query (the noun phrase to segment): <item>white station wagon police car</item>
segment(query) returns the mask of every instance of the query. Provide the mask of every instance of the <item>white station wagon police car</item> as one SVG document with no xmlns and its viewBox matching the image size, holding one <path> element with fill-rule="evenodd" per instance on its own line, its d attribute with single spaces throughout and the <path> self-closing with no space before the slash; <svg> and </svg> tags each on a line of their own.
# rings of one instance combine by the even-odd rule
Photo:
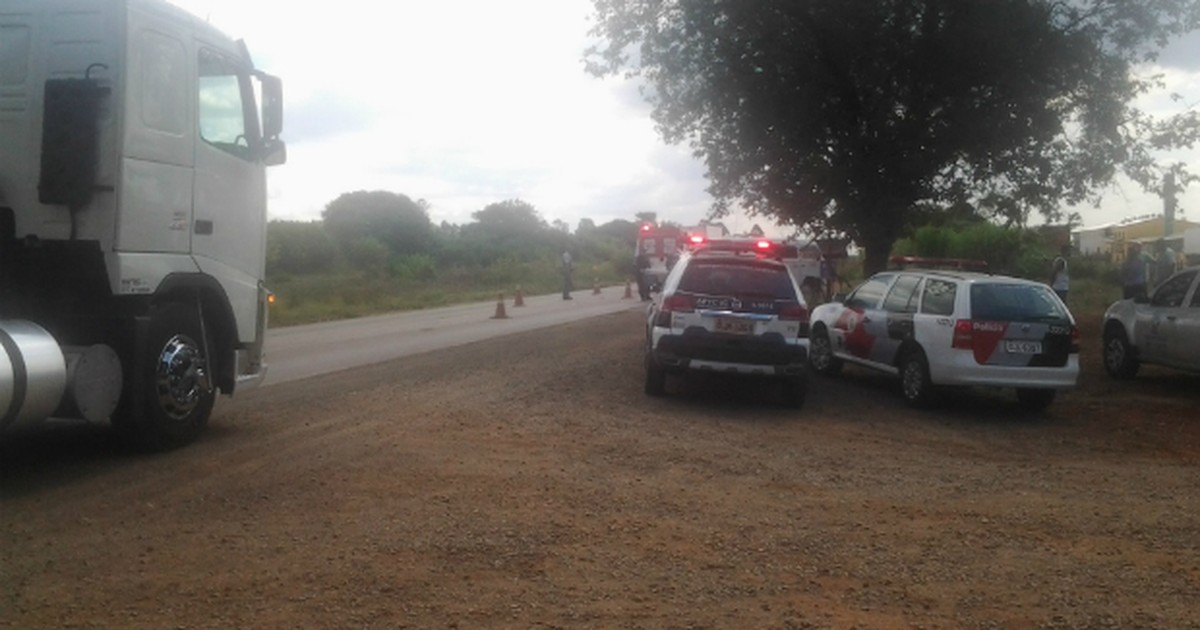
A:
<svg viewBox="0 0 1200 630">
<path fill-rule="evenodd" d="M 1014 388 L 1021 405 L 1031 409 L 1043 409 L 1053 401 L 1057 391 L 1075 386 L 1078 376 L 1078 330 L 1072 315 L 1055 293 L 1042 282 L 961 270 L 908 269 L 877 273 L 843 299 L 815 307 L 811 317 L 809 364 L 817 374 L 834 375 L 846 362 L 897 375 L 906 401 L 919 406 L 929 402 L 937 386 L 984 386 Z M 927 259 L 912 261 L 929 265 L 950 262 Z"/>
</svg>

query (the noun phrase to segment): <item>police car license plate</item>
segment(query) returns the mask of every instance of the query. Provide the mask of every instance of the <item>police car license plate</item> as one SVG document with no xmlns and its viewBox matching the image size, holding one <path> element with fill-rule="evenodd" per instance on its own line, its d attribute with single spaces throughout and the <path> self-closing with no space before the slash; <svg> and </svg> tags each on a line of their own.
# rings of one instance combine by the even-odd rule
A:
<svg viewBox="0 0 1200 630">
<path fill-rule="evenodd" d="M 735 334 L 752 334 L 754 331 L 754 321 L 745 319 L 721 317 L 716 319 L 715 324 L 715 332 Z"/>
<path fill-rule="evenodd" d="M 1005 342 L 1005 349 L 1007 353 L 1018 354 L 1042 354 L 1042 343 L 1035 341 L 1017 341 L 1009 340 Z"/>
</svg>

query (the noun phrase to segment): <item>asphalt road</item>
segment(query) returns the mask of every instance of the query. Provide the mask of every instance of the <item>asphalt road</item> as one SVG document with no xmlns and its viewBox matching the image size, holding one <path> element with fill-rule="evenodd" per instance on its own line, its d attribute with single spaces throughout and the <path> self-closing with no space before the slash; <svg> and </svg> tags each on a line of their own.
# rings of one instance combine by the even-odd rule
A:
<svg viewBox="0 0 1200 630">
<path fill-rule="evenodd" d="M 524 297 L 524 307 L 513 306 L 513 296 L 506 295 L 504 301 L 506 319 L 496 319 L 497 301 L 470 304 L 275 329 L 268 331 L 266 349 L 269 368 L 264 384 L 271 385 L 383 362 L 401 357 L 570 322 L 606 314 L 644 308 L 644 304 L 635 297 L 625 299 L 625 287 L 603 287 L 598 295 L 592 289 L 573 292 L 571 300 L 563 300 L 560 294 Z"/>
</svg>

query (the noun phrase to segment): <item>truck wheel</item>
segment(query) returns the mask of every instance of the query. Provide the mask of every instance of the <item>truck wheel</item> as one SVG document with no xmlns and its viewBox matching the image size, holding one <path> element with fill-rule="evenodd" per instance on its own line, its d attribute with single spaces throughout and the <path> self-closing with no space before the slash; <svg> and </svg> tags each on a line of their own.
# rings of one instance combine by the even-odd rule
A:
<svg viewBox="0 0 1200 630">
<path fill-rule="evenodd" d="M 114 420 L 114 424 L 123 437 L 135 446 L 147 450 L 159 451 L 173 449 L 194 441 L 205 429 L 215 401 L 215 394 L 209 362 L 210 350 L 204 346 L 199 314 L 194 304 L 174 302 L 155 309 L 151 314 L 144 348 L 136 349 L 142 356 L 134 357 L 129 369 L 130 374 L 119 414 Z"/>
</svg>

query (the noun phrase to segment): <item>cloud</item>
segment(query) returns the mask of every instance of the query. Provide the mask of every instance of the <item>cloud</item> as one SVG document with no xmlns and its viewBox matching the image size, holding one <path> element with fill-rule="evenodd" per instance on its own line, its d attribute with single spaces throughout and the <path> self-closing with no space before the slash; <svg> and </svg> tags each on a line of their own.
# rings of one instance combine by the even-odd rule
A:
<svg viewBox="0 0 1200 630">
<path fill-rule="evenodd" d="M 1162 66 L 1188 71 L 1200 71 L 1200 32 L 1192 32 L 1172 41 L 1161 51 L 1158 62 Z"/>
<path fill-rule="evenodd" d="M 298 101 L 285 101 L 286 138 L 293 144 L 320 140 L 336 135 L 361 132 L 372 128 L 379 114 L 361 103 L 338 94 L 328 88 L 314 93 Z"/>
</svg>

